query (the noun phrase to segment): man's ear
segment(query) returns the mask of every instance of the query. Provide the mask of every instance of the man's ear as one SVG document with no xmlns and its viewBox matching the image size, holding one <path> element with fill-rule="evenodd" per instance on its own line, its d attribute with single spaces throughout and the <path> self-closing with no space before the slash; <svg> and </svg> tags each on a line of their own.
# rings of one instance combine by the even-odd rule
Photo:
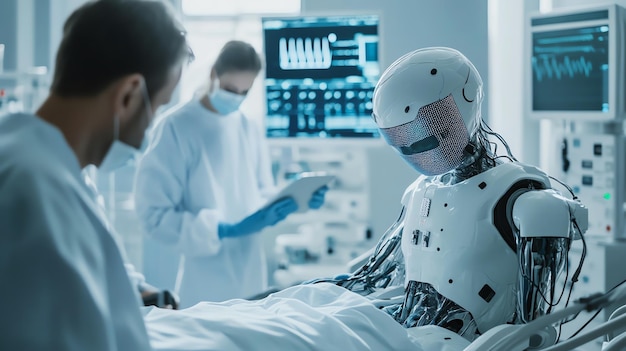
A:
<svg viewBox="0 0 626 351">
<path fill-rule="evenodd" d="M 142 91 L 144 82 L 144 77 L 140 74 L 130 74 L 119 79 L 113 86 L 113 96 L 114 110 L 116 115 L 119 116 L 121 122 L 125 123 L 127 119 L 131 117 L 135 111 L 139 109 L 143 103 L 143 95 Z"/>
</svg>

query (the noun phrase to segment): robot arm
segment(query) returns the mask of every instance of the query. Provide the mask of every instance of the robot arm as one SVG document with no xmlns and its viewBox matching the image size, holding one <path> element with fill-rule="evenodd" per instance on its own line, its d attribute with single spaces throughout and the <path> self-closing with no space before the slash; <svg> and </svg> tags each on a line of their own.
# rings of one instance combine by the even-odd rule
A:
<svg viewBox="0 0 626 351">
<path fill-rule="evenodd" d="M 517 247 L 520 266 L 520 277 L 518 297 L 518 313 L 519 322 L 527 323 L 549 312 L 556 303 L 556 281 L 566 262 L 571 240 L 580 239 L 582 235 L 588 226 L 588 212 L 586 207 L 576 200 L 567 199 L 552 189 L 525 192 L 519 196 L 514 203 L 512 213 L 514 226 L 518 234 L 518 243 Z"/>
<path fill-rule="evenodd" d="M 522 238 L 541 237 L 556 237 L 574 239 L 580 239 L 581 235 L 588 229 L 588 209 L 578 201 L 566 198 L 561 195 L 557 192 L 551 189 L 546 190 L 534 191 L 527 192 L 519 196 L 514 205 L 513 210 L 513 218 L 515 226 Z"/>
</svg>

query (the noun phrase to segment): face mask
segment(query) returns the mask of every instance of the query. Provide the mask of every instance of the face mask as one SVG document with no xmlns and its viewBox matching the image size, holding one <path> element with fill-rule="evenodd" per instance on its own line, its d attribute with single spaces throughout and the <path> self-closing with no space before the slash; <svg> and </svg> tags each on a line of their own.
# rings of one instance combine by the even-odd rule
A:
<svg viewBox="0 0 626 351">
<path fill-rule="evenodd" d="M 227 115 L 238 110 L 241 104 L 245 98 L 245 95 L 236 94 L 222 89 L 217 87 L 211 94 L 210 99 L 211 103 L 218 113 L 223 115 Z"/>
<path fill-rule="evenodd" d="M 131 163 L 139 155 L 140 151 L 134 147 L 127 144 L 119 140 L 119 116 L 114 116 L 114 140 L 98 169 L 99 173 L 110 173 Z M 148 119 L 151 120 L 153 116 L 149 116 L 152 112 L 150 99 L 144 82 L 142 85 L 142 90 L 145 106 L 148 112 Z"/>
<path fill-rule="evenodd" d="M 103 161 L 98 168 L 99 173 L 109 173 L 119 169 L 131 163 L 139 153 L 139 151 L 133 147 L 129 145 L 118 140 L 114 140 Z"/>
</svg>

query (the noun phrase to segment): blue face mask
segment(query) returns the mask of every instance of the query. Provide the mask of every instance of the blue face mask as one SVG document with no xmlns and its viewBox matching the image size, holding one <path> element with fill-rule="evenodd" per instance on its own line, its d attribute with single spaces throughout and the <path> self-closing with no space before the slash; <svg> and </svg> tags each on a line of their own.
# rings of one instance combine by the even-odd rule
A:
<svg viewBox="0 0 626 351">
<path fill-rule="evenodd" d="M 210 97 L 210 101 L 213 106 L 217 112 L 223 115 L 227 115 L 236 111 L 237 111 L 245 98 L 245 95 L 242 95 L 230 92 L 220 88 L 216 88 L 211 94 Z"/>
<path fill-rule="evenodd" d="M 127 165 L 131 165 L 135 158 L 139 154 L 139 150 L 129 145 L 118 140 L 114 140 L 106 155 L 104 159 L 98 168 L 98 170 L 101 174 L 105 173 L 109 173 L 117 170 Z"/>
<path fill-rule="evenodd" d="M 115 171 L 131 163 L 140 154 L 140 150 L 119 140 L 119 116 L 114 116 L 114 140 L 98 169 L 99 173 L 107 173 Z M 148 121 L 152 120 L 152 111 L 151 102 L 144 82 L 142 86 L 142 91 L 145 107 L 147 111 Z"/>
</svg>

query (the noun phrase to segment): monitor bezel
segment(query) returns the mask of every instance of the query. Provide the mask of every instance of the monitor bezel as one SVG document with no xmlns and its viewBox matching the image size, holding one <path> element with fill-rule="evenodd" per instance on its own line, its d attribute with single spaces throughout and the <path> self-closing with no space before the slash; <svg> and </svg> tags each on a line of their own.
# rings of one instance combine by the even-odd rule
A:
<svg viewBox="0 0 626 351">
<path fill-rule="evenodd" d="M 273 146 L 293 146 L 294 143 L 308 147 L 315 145 L 332 147 L 337 146 L 377 146 L 385 144 L 381 135 L 375 136 L 350 136 L 332 137 L 310 136 L 305 137 L 297 136 L 268 136 L 266 123 L 267 121 L 267 105 L 263 115 L 263 125 L 266 141 Z M 383 41 L 381 40 L 383 31 L 383 17 L 381 11 L 337 11 L 332 13 L 324 12 L 305 12 L 297 14 L 289 14 L 265 15 L 261 17 L 262 39 L 262 47 L 265 52 L 265 31 L 263 23 L 266 20 L 293 20 L 305 18 L 323 18 L 344 17 L 358 17 L 377 16 L 378 50 L 378 60 L 380 68 L 380 75 L 382 75 L 385 67 L 383 67 Z M 265 103 L 267 103 L 267 88 L 265 84 L 267 77 L 263 76 L 263 98 Z"/>
<path fill-rule="evenodd" d="M 624 118 L 624 101 L 618 97 L 619 91 L 624 92 L 624 46 L 617 43 L 624 39 L 623 8 L 615 4 L 610 5 L 579 7 L 556 10 L 549 12 L 537 12 L 529 14 L 526 21 L 525 54 L 525 81 L 526 111 L 527 115 L 534 119 L 549 119 L 605 122 Z M 599 111 L 551 110 L 533 110 L 533 75 L 531 58 L 533 53 L 533 33 L 567 29 L 573 29 L 601 25 L 603 24 L 609 25 L 609 52 L 608 63 L 609 67 L 608 102 L 609 107 L 607 112 Z M 587 20 L 532 26 L 532 20 L 543 19 L 568 15 L 572 15 L 604 10 L 608 10 L 608 18 L 604 19 Z"/>
</svg>

